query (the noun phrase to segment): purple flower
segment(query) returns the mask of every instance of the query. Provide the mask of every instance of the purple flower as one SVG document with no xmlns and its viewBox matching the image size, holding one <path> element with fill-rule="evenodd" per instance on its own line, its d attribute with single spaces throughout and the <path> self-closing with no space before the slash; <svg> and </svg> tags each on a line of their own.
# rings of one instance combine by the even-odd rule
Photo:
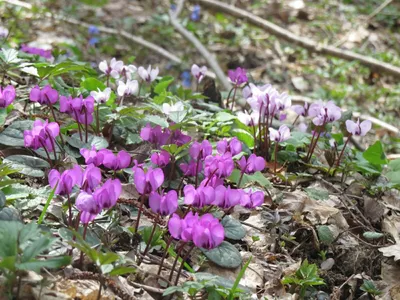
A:
<svg viewBox="0 0 400 300">
<path fill-rule="evenodd" d="M 160 146 L 165 145 L 170 137 L 170 132 L 167 128 L 167 130 L 163 130 L 162 131 L 161 126 L 157 125 L 153 129 L 149 123 L 146 126 L 141 129 L 140 136 L 144 141 L 147 141 L 158 146 Z"/>
<path fill-rule="evenodd" d="M 254 111 L 250 114 L 246 112 L 245 113 L 241 112 L 238 112 L 237 116 L 239 121 L 248 126 L 254 126 L 258 125 L 259 119 L 259 113 L 258 111 Z"/>
<path fill-rule="evenodd" d="M 129 153 L 123 150 L 118 152 L 117 156 L 111 151 L 107 149 L 103 149 L 99 151 L 103 156 L 103 165 L 107 168 L 113 170 L 120 170 L 129 167 L 129 166 L 131 162 L 131 157 Z"/>
<path fill-rule="evenodd" d="M 183 134 L 181 130 L 177 129 L 172 132 L 171 140 L 170 144 L 175 144 L 179 147 L 190 142 L 191 141 L 191 137 L 187 135 Z"/>
<path fill-rule="evenodd" d="M 151 156 L 151 162 L 156 165 L 162 168 L 168 165 L 170 161 L 171 157 L 169 153 L 167 151 L 163 150 L 162 150 L 158 153 L 153 153 Z"/>
<path fill-rule="evenodd" d="M 195 142 L 190 146 L 189 151 L 191 158 L 196 160 L 199 159 L 204 159 L 208 156 L 212 154 L 212 147 L 211 143 L 207 140 L 203 140 L 202 143 Z"/>
<path fill-rule="evenodd" d="M 152 191 L 156 191 L 163 184 L 164 180 L 164 175 L 163 171 L 159 168 L 154 169 L 150 168 L 149 167 L 146 173 L 145 173 L 143 169 L 142 169 L 138 167 L 134 169 L 134 182 L 139 193 L 143 195 L 151 193 Z"/>
<path fill-rule="evenodd" d="M 47 59 L 51 59 L 52 57 L 52 55 L 51 50 L 47 50 L 39 48 L 34 47 L 30 47 L 24 44 L 23 43 L 20 50 L 26 53 L 32 54 L 34 55 L 38 55 Z"/>
<path fill-rule="evenodd" d="M 176 190 L 172 190 L 167 193 L 163 195 L 158 194 L 160 193 L 154 192 L 154 191 L 150 193 L 149 200 L 149 205 L 150 207 L 154 212 L 159 214 L 163 216 L 169 215 L 173 213 L 177 210 L 178 204 L 178 196 Z"/>
<path fill-rule="evenodd" d="M 90 25 L 88 29 L 88 34 L 90 35 L 94 35 L 99 34 L 99 30 L 97 26 L 93 25 Z"/>
<path fill-rule="evenodd" d="M 25 147 L 31 148 L 35 150 L 40 149 L 38 148 L 45 147 L 48 151 L 53 151 L 53 147 L 55 143 L 55 138 L 59 135 L 60 131 L 59 125 L 55 122 L 49 123 L 47 119 L 44 123 L 40 120 L 35 120 L 33 124 L 32 130 L 24 130 L 24 143 Z"/>
<path fill-rule="evenodd" d="M 198 168 L 196 160 L 192 160 L 188 163 L 181 163 L 179 166 L 185 176 L 195 176 L 196 174 L 201 172 L 203 168 L 202 164 L 199 164 Z"/>
<path fill-rule="evenodd" d="M 304 106 L 298 105 L 294 105 L 292 106 L 292 110 L 297 114 L 304 117 L 307 115 L 308 109 L 308 103 L 306 102 L 305 101 Z"/>
<path fill-rule="evenodd" d="M 241 190 L 242 196 L 241 194 L 240 205 L 246 208 L 254 208 L 260 206 L 264 203 L 264 192 L 260 191 L 256 191 L 252 192 L 251 190 Z"/>
<path fill-rule="evenodd" d="M 84 191 L 81 191 L 76 200 L 75 204 L 77 208 L 81 211 L 80 220 L 83 224 L 86 224 L 94 220 L 96 217 L 100 212 L 102 208 L 101 207 L 93 195 Z"/>
<path fill-rule="evenodd" d="M 100 62 L 99 64 L 99 68 L 106 76 L 110 76 L 114 78 L 119 78 L 121 70 L 123 69 L 124 64 L 122 61 L 118 61 L 114 58 L 112 58 L 110 62 L 110 64 L 108 64 L 106 60 Z"/>
<path fill-rule="evenodd" d="M 77 121 L 82 124 L 91 124 L 93 121 L 94 104 L 95 100 L 91 95 L 84 99 L 82 95 L 76 98 L 61 96 L 60 99 L 60 112 L 68 113 L 71 117 Z"/>
<path fill-rule="evenodd" d="M 244 83 L 248 82 L 248 78 L 246 74 L 246 70 L 242 68 L 239 67 L 235 69 L 237 70 L 229 70 L 228 73 L 229 78 L 231 82 L 237 86 L 239 86 L 243 84 Z"/>
<path fill-rule="evenodd" d="M 231 189 L 230 187 L 226 188 L 225 186 L 221 185 L 215 188 L 215 200 L 213 204 L 220 207 L 225 209 L 233 207 L 239 204 L 241 200 L 242 192 L 241 190 L 237 189 Z"/>
<path fill-rule="evenodd" d="M 180 239 L 186 242 L 191 241 L 192 239 L 192 230 L 194 225 L 198 222 L 199 218 L 198 213 L 194 214 L 193 212 L 189 212 L 184 218 L 185 219 L 181 219 L 177 214 L 173 214 L 168 223 L 168 229 L 172 237 L 176 239 Z"/>
<path fill-rule="evenodd" d="M 281 125 L 278 130 L 275 129 L 271 127 L 269 129 L 270 137 L 271 141 L 274 141 L 279 143 L 287 140 L 290 138 L 290 131 L 289 127 L 285 125 Z"/>
<path fill-rule="evenodd" d="M 193 241 L 196 246 L 200 248 L 212 249 L 218 246 L 223 242 L 225 235 L 224 227 L 220 223 L 218 219 L 213 217 L 211 214 L 204 214 L 199 220 L 199 221 L 194 224 L 192 230 L 192 235 Z"/>
<path fill-rule="evenodd" d="M 193 21 L 198 21 L 200 20 L 200 16 L 201 8 L 199 5 L 195 5 L 193 8 L 193 11 L 191 12 L 190 19 Z"/>
<path fill-rule="evenodd" d="M 309 108 L 308 113 L 309 116 L 314 118 L 313 123 L 317 126 L 322 126 L 326 124 L 327 123 L 336 121 L 340 119 L 341 117 L 341 109 L 337 106 L 335 105 L 333 101 L 330 101 L 326 103 L 319 101 L 318 102 L 311 104 Z"/>
<path fill-rule="evenodd" d="M 54 188 L 58 182 L 57 189 L 56 187 L 55 193 L 59 195 L 67 195 L 71 194 L 73 187 L 76 185 L 81 188 L 83 175 L 82 170 L 79 165 L 74 165 L 73 169 L 65 170 L 61 175 L 58 170 L 52 169 L 49 173 L 48 177 L 50 186 Z"/>
<path fill-rule="evenodd" d="M 193 64 L 191 68 L 191 72 L 194 77 L 196 78 L 198 84 L 199 83 L 200 83 L 204 77 L 207 71 L 207 67 L 205 66 L 200 67 L 198 66 L 199 65 Z"/>
<path fill-rule="evenodd" d="M 0 86 L 0 108 L 5 108 L 11 104 L 14 100 L 16 96 L 15 88 L 11 85 L 9 85 L 3 89 Z"/>
<path fill-rule="evenodd" d="M 140 78 L 144 81 L 145 81 L 149 83 L 154 81 L 157 77 L 159 73 L 159 71 L 158 67 L 154 69 L 153 70 L 150 64 L 147 69 L 141 66 L 138 68 L 137 72 Z"/>
<path fill-rule="evenodd" d="M 209 186 L 204 187 L 200 186 L 196 190 L 194 186 L 190 185 L 186 185 L 183 190 L 184 192 L 184 202 L 185 204 L 200 208 L 204 206 L 213 204 L 213 203 L 215 199 L 215 193 L 214 188 L 213 188 Z"/>
<path fill-rule="evenodd" d="M 32 102 L 37 102 L 43 105 L 43 104 L 48 105 L 52 104 L 51 105 L 55 104 L 58 100 L 59 95 L 57 90 L 53 89 L 52 89 L 50 85 L 46 85 L 41 90 L 40 87 L 36 85 L 35 87 L 31 89 L 29 97 Z"/>
<path fill-rule="evenodd" d="M 191 76 L 189 71 L 186 70 L 182 72 L 180 77 L 182 81 L 182 85 L 187 88 L 191 86 Z"/>
<path fill-rule="evenodd" d="M 116 203 L 120 195 L 122 190 L 122 186 L 120 181 L 117 179 L 111 180 L 113 179 L 108 179 L 102 186 L 94 191 L 93 195 L 99 204 L 102 209 L 109 209 L 113 207 Z"/>
<path fill-rule="evenodd" d="M 265 160 L 264 158 L 260 156 L 256 156 L 255 154 L 251 154 L 247 160 L 243 155 L 239 161 L 238 160 L 239 169 L 240 167 L 242 173 L 251 174 L 255 173 L 255 172 L 264 170 L 265 166 Z"/>
<path fill-rule="evenodd" d="M 101 171 L 101 170 L 92 164 L 89 164 L 86 168 L 83 174 L 82 188 L 86 191 L 89 192 L 94 191 L 96 187 L 97 188 L 100 183 L 102 178 Z"/>
<path fill-rule="evenodd" d="M 230 153 L 225 153 L 224 155 L 220 155 L 210 156 L 206 157 L 205 162 L 204 173 L 206 177 L 210 177 L 213 175 L 215 175 L 220 178 L 225 178 L 230 176 L 234 168 L 234 163 L 232 159 L 232 157 Z"/>
<path fill-rule="evenodd" d="M 348 120 L 344 123 L 346 123 L 346 128 L 349 133 L 353 135 L 361 136 L 365 136 L 371 129 L 372 128 L 372 124 L 371 121 L 367 120 L 364 120 L 364 121 L 360 123 L 360 121 L 358 118 L 357 122 L 351 121 L 353 120 Z"/>
<path fill-rule="evenodd" d="M 104 155 L 103 154 L 101 151 L 97 152 L 95 146 L 93 145 L 91 149 L 88 149 L 84 148 L 80 149 L 80 154 L 85 158 L 85 162 L 87 165 L 92 164 L 93 164 L 96 166 L 100 166 L 103 162 Z"/>
<path fill-rule="evenodd" d="M 229 143 L 228 143 L 227 139 L 224 139 L 218 142 L 216 147 L 219 154 L 223 155 L 224 154 L 227 152 L 231 153 L 232 156 L 234 156 L 238 154 L 242 151 L 242 143 L 235 137 L 231 139 Z"/>
<path fill-rule="evenodd" d="M 224 180 L 220 178 L 215 175 L 214 175 L 210 178 L 206 178 L 200 183 L 200 187 L 204 187 L 208 186 L 213 188 L 215 189 L 216 187 L 224 184 Z"/>
</svg>

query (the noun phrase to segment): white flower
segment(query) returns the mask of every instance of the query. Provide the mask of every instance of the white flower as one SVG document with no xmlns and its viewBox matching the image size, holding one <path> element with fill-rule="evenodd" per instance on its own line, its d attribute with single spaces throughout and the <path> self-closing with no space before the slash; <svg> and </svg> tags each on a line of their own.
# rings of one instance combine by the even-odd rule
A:
<svg viewBox="0 0 400 300">
<path fill-rule="evenodd" d="M 111 89 L 107 87 L 107 88 L 104 89 L 104 91 L 101 91 L 99 88 L 98 91 L 93 91 L 89 94 L 96 100 L 97 103 L 103 103 L 107 102 L 110 97 L 111 93 Z"/>
<path fill-rule="evenodd" d="M 246 125 L 250 126 L 254 126 L 258 125 L 259 115 L 260 114 L 256 111 L 255 111 L 250 114 L 246 113 L 248 112 L 242 113 L 244 112 L 238 112 L 237 118 L 238 116 L 239 121 Z"/>
<path fill-rule="evenodd" d="M 107 75 L 111 75 L 114 78 L 119 78 L 121 72 L 124 65 L 122 61 L 118 61 L 114 58 L 112 58 L 110 62 L 110 64 L 109 66 L 106 60 L 105 60 L 99 63 L 99 69 L 104 73 Z"/>
<path fill-rule="evenodd" d="M 291 98 L 286 92 L 284 92 L 279 95 L 277 95 L 276 103 L 277 109 L 281 111 L 290 108 L 292 103 Z"/>
<path fill-rule="evenodd" d="M 198 65 L 194 64 L 193 64 L 191 68 L 191 72 L 192 74 L 196 79 L 198 83 L 200 83 L 204 77 L 207 71 L 207 67 L 205 66 L 199 67 Z"/>
<path fill-rule="evenodd" d="M 8 36 L 9 32 L 10 31 L 6 28 L 2 26 L 0 26 L 0 38 L 4 38 Z"/>
<path fill-rule="evenodd" d="M 150 64 L 146 71 L 146 69 L 144 67 L 140 66 L 137 71 L 139 76 L 145 81 L 150 83 L 151 82 L 152 82 L 157 78 L 159 71 L 158 67 L 154 69 L 151 68 L 151 66 Z"/>
<path fill-rule="evenodd" d="M 125 73 L 125 75 L 128 80 L 132 80 L 133 76 L 133 74 L 137 72 L 137 70 L 136 66 L 132 65 L 124 65 L 121 71 L 122 74 Z"/>
<path fill-rule="evenodd" d="M 119 81 L 118 84 L 117 92 L 120 97 L 124 96 L 125 95 L 131 95 L 137 92 L 138 90 L 138 81 L 136 80 L 127 80 L 127 82 L 125 84 L 123 81 Z"/>
<path fill-rule="evenodd" d="M 162 107 L 162 112 L 163 110 L 164 114 L 169 115 L 172 113 L 179 113 L 184 111 L 185 109 L 184 105 L 182 101 L 180 101 L 176 103 L 172 105 L 171 105 L 167 103 L 164 103 Z"/>
</svg>

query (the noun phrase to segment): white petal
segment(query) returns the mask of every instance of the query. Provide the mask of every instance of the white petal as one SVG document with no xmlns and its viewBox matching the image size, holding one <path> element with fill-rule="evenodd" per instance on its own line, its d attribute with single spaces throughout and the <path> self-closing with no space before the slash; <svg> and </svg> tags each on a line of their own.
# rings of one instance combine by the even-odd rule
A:
<svg viewBox="0 0 400 300">
<path fill-rule="evenodd" d="M 105 59 L 103 62 L 102 60 L 99 64 L 99 69 L 104 73 L 106 73 L 108 69 L 107 61 Z"/>
</svg>

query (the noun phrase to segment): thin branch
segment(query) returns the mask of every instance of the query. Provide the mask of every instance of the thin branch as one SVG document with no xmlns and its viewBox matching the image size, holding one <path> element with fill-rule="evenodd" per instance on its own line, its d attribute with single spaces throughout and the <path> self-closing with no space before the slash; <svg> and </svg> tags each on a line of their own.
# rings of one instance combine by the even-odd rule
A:
<svg viewBox="0 0 400 300">
<path fill-rule="evenodd" d="M 217 61 L 214 57 L 198 39 L 190 32 L 185 29 L 178 21 L 175 17 L 175 15 L 170 12 L 170 21 L 174 28 L 197 49 L 200 54 L 204 57 L 208 64 L 214 71 L 217 77 L 223 85 L 226 90 L 230 90 L 232 87 L 225 74 L 222 70 Z"/>
<path fill-rule="evenodd" d="M 367 21 L 371 20 L 373 18 L 378 14 L 387 6 L 393 1 L 391 0 L 387 0 L 384 2 L 379 6 L 368 16 Z"/>
<path fill-rule="evenodd" d="M 188 0 L 191 2 L 199 3 L 207 7 L 216 9 L 217 10 L 231 15 L 238 18 L 246 20 L 247 22 L 265 30 L 267 32 L 285 40 L 290 43 L 304 48 L 310 51 L 318 54 L 331 56 L 343 59 L 349 61 L 358 61 L 363 65 L 371 69 L 392 75 L 400 79 L 400 68 L 373 58 L 369 57 L 350 51 L 337 48 L 333 46 L 326 46 L 305 37 L 299 36 L 275 24 L 261 18 L 251 13 L 236 7 L 214 0 Z"/>
</svg>

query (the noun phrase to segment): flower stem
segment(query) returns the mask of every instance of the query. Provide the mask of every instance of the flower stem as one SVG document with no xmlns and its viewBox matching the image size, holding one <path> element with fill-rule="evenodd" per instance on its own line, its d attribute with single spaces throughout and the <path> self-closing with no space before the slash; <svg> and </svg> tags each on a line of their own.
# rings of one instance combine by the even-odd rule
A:
<svg viewBox="0 0 400 300">
<path fill-rule="evenodd" d="M 318 132 L 318 133 L 315 139 L 314 144 L 310 150 L 309 156 L 308 156 L 306 161 L 309 162 L 311 160 L 312 154 L 313 154 L 315 149 L 320 136 L 322 131 L 321 132 L 321 128 Z"/>
<path fill-rule="evenodd" d="M 101 294 L 103 283 L 103 276 L 100 272 L 99 277 L 99 289 L 97 297 L 97 300 L 101 300 Z"/>
<path fill-rule="evenodd" d="M 173 239 L 172 235 L 168 240 L 166 246 L 165 251 L 161 260 L 159 270 L 158 269 L 157 275 L 161 275 L 160 274 L 162 270 L 163 264 L 166 257 L 167 256 L 170 245 L 173 240 Z"/>
<path fill-rule="evenodd" d="M 178 271 L 174 285 L 176 286 L 178 283 L 179 278 L 184 265 L 192 250 L 194 249 L 195 245 L 193 244 L 190 249 L 189 249 L 184 257 L 183 256 L 182 262 Z"/>
<path fill-rule="evenodd" d="M 201 160 L 200 158 L 201 156 L 201 150 L 197 158 L 196 169 L 195 184 L 195 186 L 196 190 L 198 186 L 198 182 L 199 168 Z"/>
<path fill-rule="evenodd" d="M 176 257 L 173 264 L 169 278 L 169 281 L 171 281 L 173 276 L 173 274 L 175 270 L 175 268 L 182 250 L 186 244 L 186 242 L 183 242 L 179 248 L 178 249 L 176 253 Z"/>
<path fill-rule="evenodd" d="M 54 110 L 53 105 L 49 102 L 50 109 L 53 117 L 54 121 L 55 122 L 59 124 L 57 121 Z M 63 139 L 61 131 L 60 132 L 60 139 L 63 145 L 65 144 Z"/>
<path fill-rule="evenodd" d="M 229 108 L 229 99 L 232 92 L 235 87 L 232 87 L 229 92 L 226 100 L 226 108 Z"/>
<path fill-rule="evenodd" d="M 80 135 L 80 140 L 83 141 L 81 129 L 79 120 L 76 110 L 74 110 L 74 113 L 78 127 L 79 137 Z"/>
<path fill-rule="evenodd" d="M 100 136 L 100 127 L 99 112 L 99 108 L 100 104 L 98 102 L 96 110 L 96 126 L 98 135 Z"/>
<path fill-rule="evenodd" d="M 146 247 L 143 253 L 143 258 L 145 257 L 150 249 L 151 243 L 155 233 L 157 226 L 158 215 L 157 214 L 157 219 L 155 221 L 151 232 L 150 235 L 149 239 L 146 245 Z M 138 266 L 140 266 L 142 259 L 140 258 L 138 262 Z"/>
<path fill-rule="evenodd" d="M 68 225 L 71 226 L 72 224 L 72 205 L 69 193 L 67 196 L 68 202 L 68 208 L 69 212 Z"/>
<path fill-rule="evenodd" d="M 87 223 L 85 224 L 84 225 L 84 229 L 82 238 L 84 239 L 82 240 L 85 240 L 87 232 L 88 223 Z M 81 251 L 80 256 L 79 265 L 82 270 L 83 264 L 83 253 L 84 255 L 83 251 Z"/>
<path fill-rule="evenodd" d="M 141 195 L 140 198 L 140 204 L 137 217 L 134 231 L 136 234 L 138 231 L 139 223 L 141 215 L 141 214 L 143 207 L 145 199 L 145 195 Z"/>
<path fill-rule="evenodd" d="M 88 129 L 87 114 L 87 110 L 88 109 L 84 108 L 85 118 L 85 143 L 89 142 L 88 141 Z"/>
<path fill-rule="evenodd" d="M 351 132 L 348 136 L 346 141 L 342 149 L 342 151 L 341 151 L 337 161 L 336 166 L 339 167 L 340 163 L 341 160 L 344 153 L 346 147 L 352 135 Z"/>
<path fill-rule="evenodd" d="M 234 91 L 231 103 L 231 111 L 233 111 L 235 99 L 236 94 L 237 90 L 237 86 L 235 85 L 233 89 L 234 89 Z"/>
<path fill-rule="evenodd" d="M 278 142 L 275 142 L 275 148 L 274 153 L 275 151 L 274 156 L 275 156 L 274 161 L 274 174 L 276 174 L 277 165 L 277 161 L 278 147 Z"/>
<path fill-rule="evenodd" d="M 246 173 L 243 171 L 242 170 L 241 175 L 239 179 L 239 183 L 238 181 L 237 187 L 239 190 L 244 174 Z"/>
</svg>

